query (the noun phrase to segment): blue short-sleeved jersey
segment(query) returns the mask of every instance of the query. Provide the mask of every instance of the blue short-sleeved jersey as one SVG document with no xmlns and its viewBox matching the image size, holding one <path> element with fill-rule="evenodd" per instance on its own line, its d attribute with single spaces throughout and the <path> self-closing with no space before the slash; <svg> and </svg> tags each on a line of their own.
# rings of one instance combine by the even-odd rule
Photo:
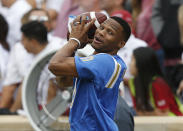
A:
<svg viewBox="0 0 183 131">
<path fill-rule="evenodd" d="M 78 75 L 78 78 L 75 78 L 74 85 L 73 97 L 72 102 L 70 108 L 70 116 L 69 118 L 71 131 L 117 131 L 118 129 L 114 121 L 113 120 L 116 107 L 119 88 L 119 85 L 123 78 L 122 78 L 126 69 L 126 66 L 122 59 L 118 55 L 112 56 L 108 54 L 101 53 L 103 54 L 99 54 L 87 57 L 81 57 L 75 56 L 75 62 Z"/>
</svg>

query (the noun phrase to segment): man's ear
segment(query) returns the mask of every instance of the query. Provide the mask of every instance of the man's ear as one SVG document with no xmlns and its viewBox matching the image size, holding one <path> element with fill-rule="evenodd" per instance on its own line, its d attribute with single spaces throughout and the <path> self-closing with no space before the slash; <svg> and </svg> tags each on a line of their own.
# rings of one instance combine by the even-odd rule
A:
<svg viewBox="0 0 183 131">
<path fill-rule="evenodd" d="M 118 44 L 119 49 L 124 47 L 126 43 L 127 42 L 123 41 Z"/>
</svg>

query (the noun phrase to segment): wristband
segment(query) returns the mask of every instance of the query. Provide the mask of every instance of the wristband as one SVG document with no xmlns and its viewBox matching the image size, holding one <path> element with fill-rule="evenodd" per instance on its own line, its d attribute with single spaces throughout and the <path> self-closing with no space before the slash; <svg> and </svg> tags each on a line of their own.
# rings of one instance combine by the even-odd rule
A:
<svg viewBox="0 0 183 131">
<path fill-rule="evenodd" d="M 78 44 L 78 48 L 81 46 L 80 41 L 76 38 L 71 38 L 68 40 L 75 40 Z"/>
</svg>

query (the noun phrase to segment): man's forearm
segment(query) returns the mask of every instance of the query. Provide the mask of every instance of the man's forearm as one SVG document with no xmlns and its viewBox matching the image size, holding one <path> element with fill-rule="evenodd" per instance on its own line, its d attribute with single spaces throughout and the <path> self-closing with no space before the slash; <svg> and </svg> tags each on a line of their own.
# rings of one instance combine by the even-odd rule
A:
<svg viewBox="0 0 183 131">
<path fill-rule="evenodd" d="M 70 36 L 70 38 L 67 44 L 54 55 L 51 60 L 48 67 L 51 72 L 57 76 L 71 76 L 78 77 L 78 73 L 77 73 L 75 61 L 74 57 L 72 57 L 73 53 L 78 49 L 76 48 L 84 48 L 84 47 L 88 41 L 88 32 L 90 28 L 91 28 L 95 21 L 95 19 L 92 19 L 92 21 L 86 24 L 87 20 L 87 17 L 85 16 L 78 16 L 71 24 L 72 31 L 71 32 L 69 36 Z M 76 23 L 78 24 L 74 24 L 74 22 Z"/>
<path fill-rule="evenodd" d="M 62 47 L 52 58 L 50 62 L 52 63 L 53 61 L 53 63 L 56 62 L 60 62 L 64 60 L 66 56 L 67 57 L 73 57 L 73 53 L 77 50 L 78 44 L 77 42 L 73 40 L 69 40 L 67 44 Z"/>
</svg>

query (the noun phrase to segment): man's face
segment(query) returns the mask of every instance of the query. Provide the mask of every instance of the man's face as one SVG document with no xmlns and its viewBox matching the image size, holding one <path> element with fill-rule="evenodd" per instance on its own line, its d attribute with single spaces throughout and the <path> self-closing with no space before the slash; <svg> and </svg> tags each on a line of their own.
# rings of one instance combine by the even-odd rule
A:
<svg viewBox="0 0 183 131">
<path fill-rule="evenodd" d="M 120 47 L 125 46 L 122 44 L 126 43 L 123 41 L 123 29 L 121 25 L 119 23 L 112 19 L 110 19 L 106 20 L 104 23 L 103 22 L 100 26 L 96 31 L 95 34 L 94 39 L 92 44 L 91 44 L 93 48 L 94 48 L 97 53 L 109 53 L 114 51 L 118 51 Z"/>
<path fill-rule="evenodd" d="M 34 21 L 38 21 L 43 22 L 43 23 L 46 27 L 48 30 L 49 31 L 51 27 L 48 15 L 47 14 L 44 10 L 36 10 L 34 11 L 33 11 L 30 13 L 29 20 Z"/>
<path fill-rule="evenodd" d="M 28 51 L 26 52 L 33 53 L 33 50 L 36 48 L 32 45 L 34 45 L 33 42 L 34 41 L 28 38 L 23 34 L 22 33 L 22 38 L 21 42 L 26 50 Z"/>
</svg>

